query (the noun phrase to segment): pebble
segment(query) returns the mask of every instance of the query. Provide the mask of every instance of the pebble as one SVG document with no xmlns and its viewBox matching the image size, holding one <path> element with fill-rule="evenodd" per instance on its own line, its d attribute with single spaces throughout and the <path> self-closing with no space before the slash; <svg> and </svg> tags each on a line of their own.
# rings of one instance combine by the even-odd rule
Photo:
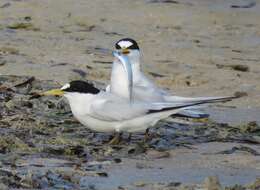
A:
<svg viewBox="0 0 260 190">
<path fill-rule="evenodd" d="M 218 177 L 214 176 L 211 176 L 207 177 L 204 181 L 204 188 L 207 190 L 220 190 L 222 189 L 219 181 Z"/>
<path fill-rule="evenodd" d="M 163 151 L 150 150 L 146 152 L 146 155 L 150 158 L 155 159 L 168 158 L 170 157 L 170 153 L 167 151 L 165 151 L 161 152 Z"/>
</svg>

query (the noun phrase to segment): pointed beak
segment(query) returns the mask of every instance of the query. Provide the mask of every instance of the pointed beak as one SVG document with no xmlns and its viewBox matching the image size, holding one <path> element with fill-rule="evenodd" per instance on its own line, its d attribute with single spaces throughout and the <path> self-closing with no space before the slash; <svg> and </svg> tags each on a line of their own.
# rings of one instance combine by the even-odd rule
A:
<svg viewBox="0 0 260 190">
<path fill-rule="evenodd" d="M 133 81 L 133 77 L 131 63 L 130 63 L 128 58 L 126 58 L 128 57 L 115 51 L 113 51 L 113 55 L 118 59 L 119 59 L 120 63 L 122 64 L 125 71 L 127 75 L 128 81 L 128 89 L 130 101 L 132 101 L 132 95 Z"/>
<path fill-rule="evenodd" d="M 121 50 L 122 54 L 126 55 L 130 53 L 129 49 L 126 48 Z"/>
<path fill-rule="evenodd" d="M 46 91 L 41 94 L 41 95 L 46 96 L 52 96 L 50 95 L 57 96 L 62 96 L 64 93 L 64 91 L 60 89 L 51 89 L 53 90 Z"/>
</svg>

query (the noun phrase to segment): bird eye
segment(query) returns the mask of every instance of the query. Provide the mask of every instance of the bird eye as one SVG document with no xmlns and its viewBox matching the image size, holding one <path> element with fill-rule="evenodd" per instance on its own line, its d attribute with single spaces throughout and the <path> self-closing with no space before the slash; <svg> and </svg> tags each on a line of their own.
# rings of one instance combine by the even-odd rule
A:
<svg viewBox="0 0 260 190">
<path fill-rule="evenodd" d="M 121 48 L 118 43 L 115 45 L 115 47 L 117 50 L 121 49 Z"/>
<path fill-rule="evenodd" d="M 132 45 L 127 48 L 129 49 L 136 50 L 137 49 L 138 51 L 139 48 L 137 44 L 138 43 L 133 43 Z"/>
<path fill-rule="evenodd" d="M 70 88 L 70 84 L 68 83 L 64 85 L 61 87 L 61 90 L 64 90 Z"/>
</svg>

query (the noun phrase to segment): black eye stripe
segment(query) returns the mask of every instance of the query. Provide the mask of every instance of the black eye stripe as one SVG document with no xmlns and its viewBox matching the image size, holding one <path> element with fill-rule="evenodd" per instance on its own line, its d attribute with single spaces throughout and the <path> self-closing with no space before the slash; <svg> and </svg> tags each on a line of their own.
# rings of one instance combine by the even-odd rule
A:
<svg viewBox="0 0 260 190">
<path fill-rule="evenodd" d="M 115 45 L 115 48 L 119 50 L 120 48 L 121 50 L 121 48 L 117 42 Z"/>
<path fill-rule="evenodd" d="M 136 44 L 134 44 L 129 47 L 127 48 L 130 49 L 139 49 L 138 45 Z"/>
</svg>

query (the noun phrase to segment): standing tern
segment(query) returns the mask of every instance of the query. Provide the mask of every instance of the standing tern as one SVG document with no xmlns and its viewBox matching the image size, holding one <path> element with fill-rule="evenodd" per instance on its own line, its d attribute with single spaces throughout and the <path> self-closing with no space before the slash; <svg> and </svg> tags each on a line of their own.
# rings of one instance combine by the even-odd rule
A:
<svg viewBox="0 0 260 190">
<path fill-rule="evenodd" d="M 198 101 L 219 100 L 223 99 L 224 102 L 228 97 L 222 96 L 224 97 L 184 97 L 172 95 L 166 91 L 158 87 L 143 74 L 141 70 L 140 55 L 140 50 L 138 45 L 136 41 L 129 38 L 125 38 L 118 41 L 115 45 L 116 51 L 123 56 L 128 57 L 131 67 L 133 74 L 132 73 L 133 84 L 132 95 L 134 100 L 139 100 L 143 101 L 154 102 L 158 101 L 161 102 L 184 103 L 194 103 Z M 126 78 L 126 73 L 124 68 L 122 68 L 122 63 L 119 63 L 123 60 L 118 58 L 114 53 L 115 58 L 113 62 L 110 85 L 106 86 L 106 91 L 107 91 L 122 97 L 126 97 L 129 91 L 124 84 L 123 84 Z M 193 109 L 191 111 L 189 108 L 182 111 L 181 114 L 185 116 L 198 117 L 203 117 L 207 115 L 198 111 Z"/>
<path fill-rule="evenodd" d="M 55 89 L 44 92 L 40 95 L 54 95 L 67 97 L 72 113 L 77 120 L 85 126 L 92 130 L 99 132 L 115 132 L 119 134 L 123 132 L 139 132 L 144 131 L 150 127 L 155 126 L 157 122 L 179 112 L 187 107 L 195 106 L 196 105 L 215 102 L 215 100 L 204 100 L 193 103 L 186 103 L 178 102 L 180 103 L 155 102 L 151 103 L 146 101 L 136 101 L 131 103 L 128 98 L 121 97 L 109 92 L 101 91 L 93 86 L 95 85 L 82 81 L 73 81 L 66 84 L 59 89 Z M 121 135 L 117 135 L 112 139 L 111 143 L 118 143 Z M 232 98 L 228 98 L 225 100 L 229 100 Z"/>
</svg>

